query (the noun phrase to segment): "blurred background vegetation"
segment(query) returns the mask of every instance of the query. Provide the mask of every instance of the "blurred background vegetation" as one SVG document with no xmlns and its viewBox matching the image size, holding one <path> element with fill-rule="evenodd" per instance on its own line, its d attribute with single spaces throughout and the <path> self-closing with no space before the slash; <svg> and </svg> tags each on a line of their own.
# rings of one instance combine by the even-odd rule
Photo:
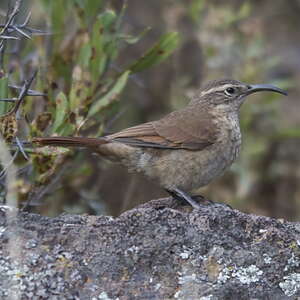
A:
<svg viewBox="0 0 300 300">
<path fill-rule="evenodd" d="M 30 12 L 31 16 L 28 26 L 47 32 L 37 35 L 23 28 L 31 39 L 16 31 L 19 40 L 5 39 L 5 51 L 1 57 L 0 98 L 15 98 L 17 90 L 10 85 L 21 86 L 37 68 L 38 74 L 30 88 L 45 95 L 27 96 L 21 107 L 18 136 L 19 140 L 28 141 L 32 136 L 59 135 L 98 136 L 158 118 L 170 111 L 184 106 L 204 81 L 228 77 L 251 83 L 272 83 L 289 90 L 289 96 L 284 98 L 272 93 L 264 93 L 251 97 L 241 111 L 241 122 L 243 133 L 243 143 L 241 157 L 223 177 L 201 190 L 202 194 L 214 201 L 227 203 L 244 211 L 293 220 L 300 219 L 300 108 L 299 104 L 300 48 L 299 27 L 300 1 L 260 0 L 247 1 L 189 0 L 116 1 L 60 0 L 29 0 L 23 2 L 15 22 L 21 24 Z M 27 209 L 46 215 L 54 216 L 63 212 L 116 215 L 140 203 L 166 195 L 159 187 L 137 175 L 129 175 L 124 168 L 109 163 L 87 152 L 45 148 L 37 151 L 28 150 L 29 161 L 19 151 L 15 161 L 19 168 L 17 188 L 20 196 L 20 206 L 30 203 Z M 8 2 L 12 5 L 14 0 L 0 2 L 0 18 L 3 25 L 7 20 Z M 13 104 L 1 102 L 0 109 L 3 115 Z M 2 176 L 2 198 L 6 200 Z"/>
</svg>

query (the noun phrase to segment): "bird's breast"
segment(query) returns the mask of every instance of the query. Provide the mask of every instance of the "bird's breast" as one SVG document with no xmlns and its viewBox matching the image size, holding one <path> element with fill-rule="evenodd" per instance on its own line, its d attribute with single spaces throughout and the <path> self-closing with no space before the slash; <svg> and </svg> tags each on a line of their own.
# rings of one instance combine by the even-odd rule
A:
<svg viewBox="0 0 300 300">
<path fill-rule="evenodd" d="M 216 120 L 217 122 L 216 126 L 220 126 L 218 132 L 218 137 L 216 142 L 202 150 L 197 151 L 181 150 L 168 150 L 164 152 L 160 152 L 162 155 L 154 156 L 159 159 L 151 159 L 146 152 L 142 162 L 151 161 L 153 168 L 148 169 L 148 175 L 151 177 L 158 177 L 162 185 L 168 188 L 177 187 L 187 191 L 190 191 L 206 185 L 213 180 L 223 174 L 226 169 L 234 162 L 240 152 L 241 142 L 241 135 L 238 117 L 236 116 L 227 115 L 223 120 Z"/>
<path fill-rule="evenodd" d="M 216 146 L 219 147 L 219 152 L 223 159 L 226 164 L 231 165 L 235 160 L 239 154 L 240 151 L 242 138 L 240 129 L 239 118 L 237 113 L 230 113 L 228 114 L 223 114 L 217 122 L 219 125 L 219 131 L 218 142 Z"/>
</svg>

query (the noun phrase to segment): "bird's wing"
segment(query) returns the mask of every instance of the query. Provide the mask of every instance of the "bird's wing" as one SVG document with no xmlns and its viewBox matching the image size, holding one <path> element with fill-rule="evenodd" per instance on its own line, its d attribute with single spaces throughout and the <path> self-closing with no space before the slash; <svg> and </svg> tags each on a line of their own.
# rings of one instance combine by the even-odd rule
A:
<svg viewBox="0 0 300 300">
<path fill-rule="evenodd" d="M 131 127 L 106 137 L 109 141 L 115 141 L 134 146 L 153 148 L 170 149 L 202 150 L 216 141 L 217 137 L 217 129 L 213 121 L 213 117 L 208 113 L 202 110 L 200 111 L 187 107 L 186 109 L 174 112 L 157 121 L 145 123 L 137 126 Z"/>
</svg>

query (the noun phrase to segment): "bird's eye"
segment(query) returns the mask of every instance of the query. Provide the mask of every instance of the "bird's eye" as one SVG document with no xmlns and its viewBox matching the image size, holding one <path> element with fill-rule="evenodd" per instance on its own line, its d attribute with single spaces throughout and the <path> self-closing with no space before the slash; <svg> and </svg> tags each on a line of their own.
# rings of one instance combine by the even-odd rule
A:
<svg viewBox="0 0 300 300">
<path fill-rule="evenodd" d="M 230 87 L 225 90 L 225 94 L 229 96 L 232 96 L 235 92 L 236 91 L 235 88 L 231 87 Z"/>
</svg>

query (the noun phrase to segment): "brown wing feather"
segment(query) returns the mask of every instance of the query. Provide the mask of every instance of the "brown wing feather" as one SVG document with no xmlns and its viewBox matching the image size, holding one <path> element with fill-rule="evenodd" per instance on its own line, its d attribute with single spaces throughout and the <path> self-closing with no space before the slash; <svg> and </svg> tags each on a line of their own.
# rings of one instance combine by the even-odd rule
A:
<svg viewBox="0 0 300 300">
<path fill-rule="evenodd" d="M 171 113 L 163 118 L 157 121 L 146 123 L 126 129 L 106 137 L 108 140 L 121 142 L 129 145 L 136 146 L 153 148 L 176 149 L 201 150 L 214 143 L 217 137 L 217 129 L 214 125 L 212 116 L 203 110 L 195 110 L 194 107 L 186 107 L 185 109 Z"/>
<path fill-rule="evenodd" d="M 183 148 L 187 148 L 193 150 L 200 150 L 214 143 L 217 139 L 218 129 L 213 121 L 213 116 L 206 111 L 202 109 L 200 110 L 193 106 L 187 106 L 184 110 L 176 111 L 168 115 L 159 121 L 154 122 L 154 126 L 158 135 L 162 136 L 171 141 L 175 143 L 180 144 Z"/>
<path fill-rule="evenodd" d="M 134 137 L 149 136 L 153 136 L 157 135 L 157 134 L 154 127 L 152 122 L 147 122 L 149 123 L 145 123 L 132 127 L 128 128 L 114 134 L 112 134 L 106 137 L 109 138 L 111 140 L 118 138 L 127 137 Z"/>
</svg>

